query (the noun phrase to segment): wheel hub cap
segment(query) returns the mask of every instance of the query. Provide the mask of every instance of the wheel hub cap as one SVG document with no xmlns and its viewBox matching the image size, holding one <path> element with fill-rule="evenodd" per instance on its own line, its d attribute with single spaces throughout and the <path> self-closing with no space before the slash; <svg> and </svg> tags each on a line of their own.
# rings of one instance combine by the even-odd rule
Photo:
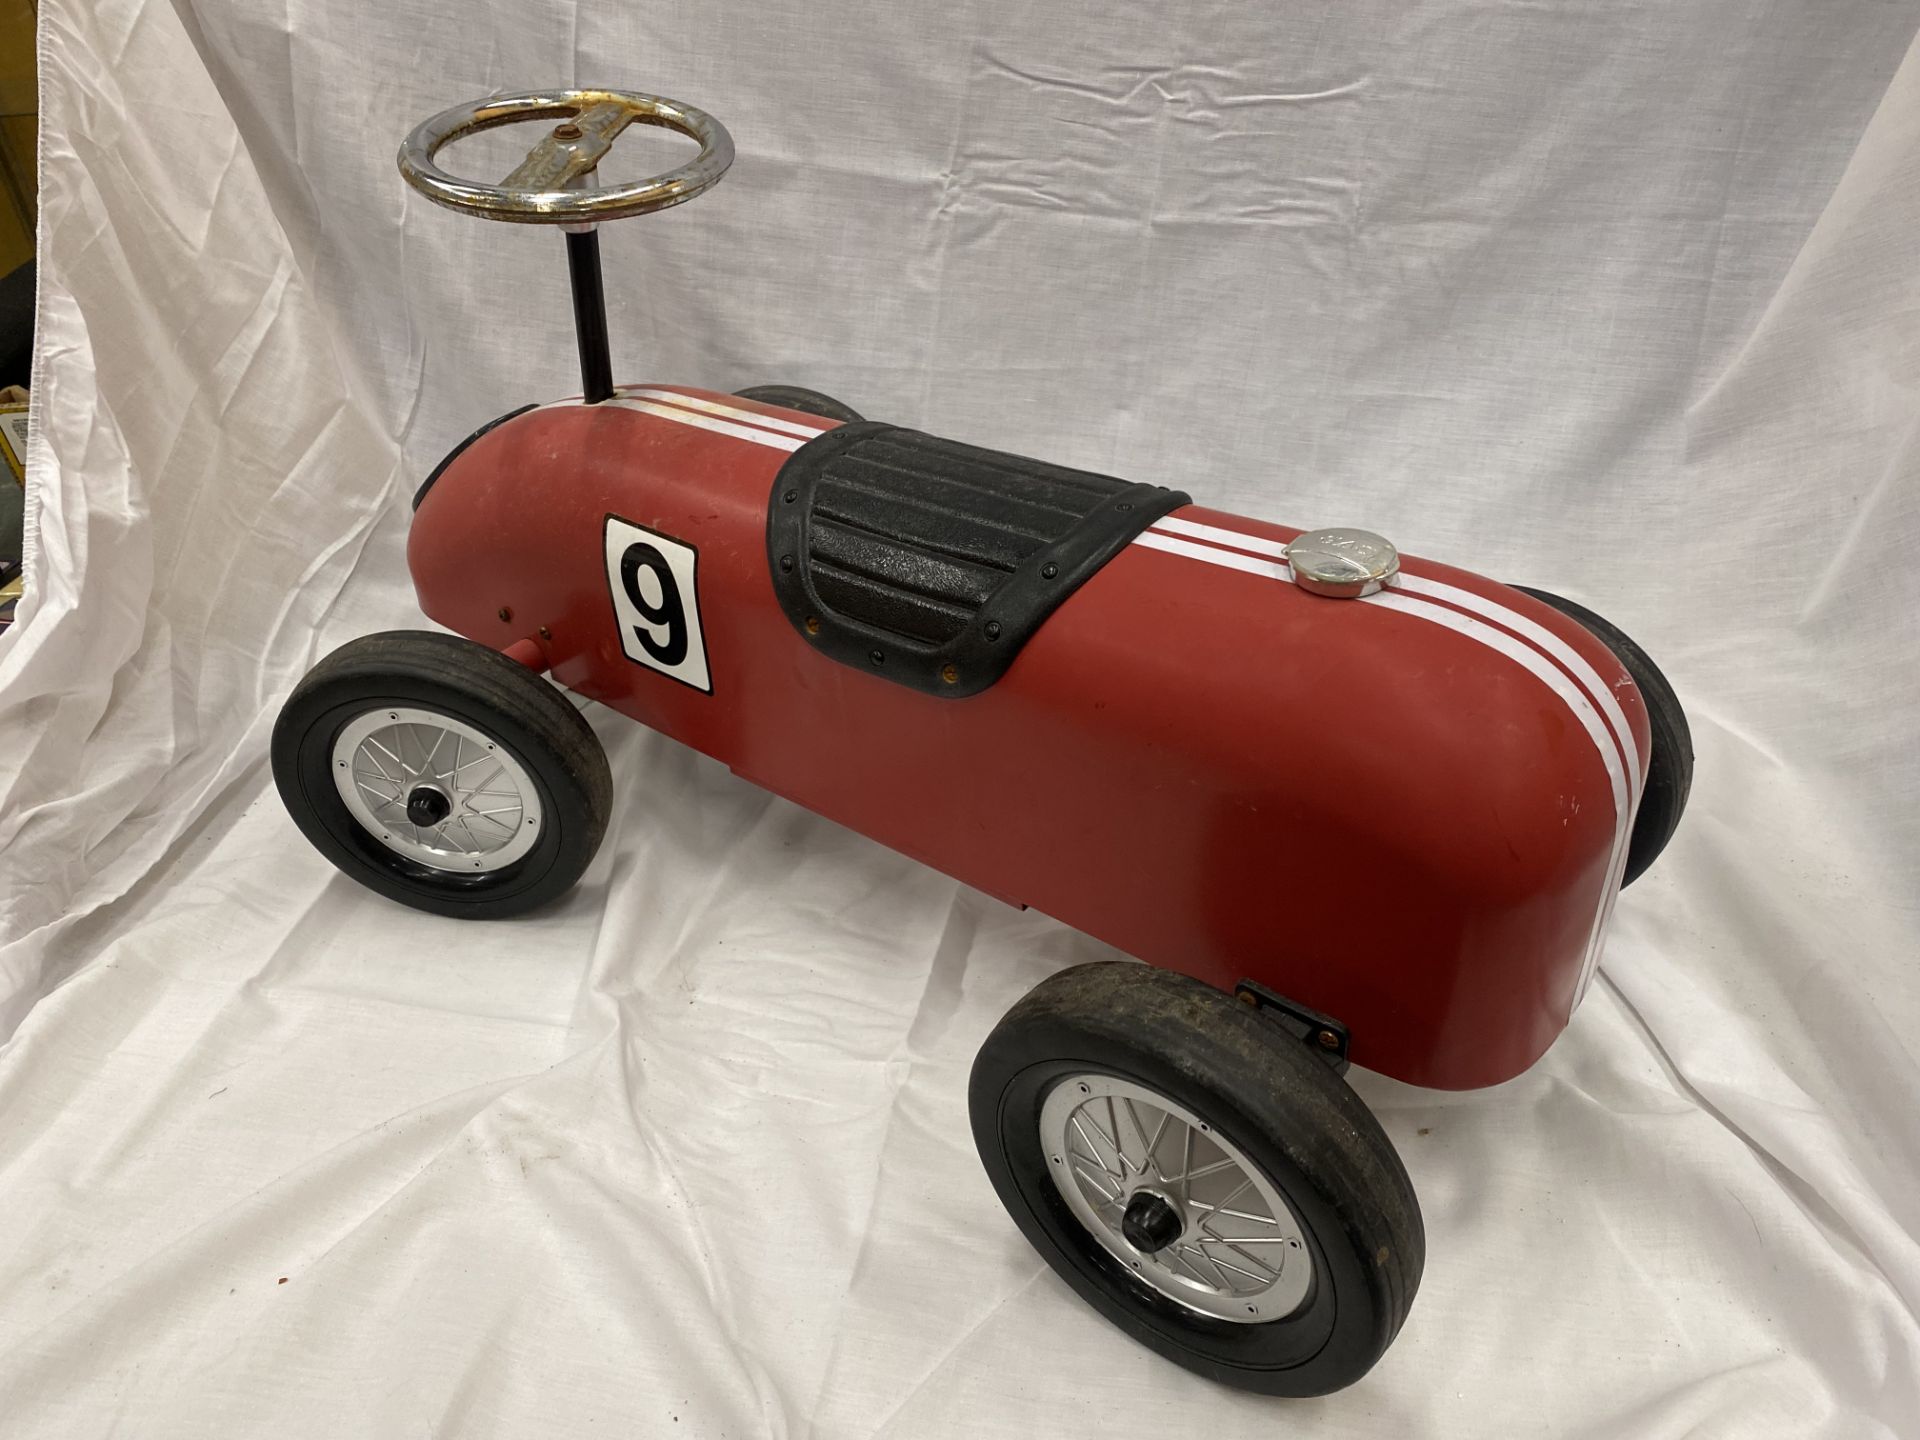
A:
<svg viewBox="0 0 1920 1440">
<path fill-rule="evenodd" d="M 436 826 L 446 819 L 451 812 L 451 804 L 444 794 L 432 786 L 421 785 L 414 788 L 408 797 L 406 807 L 406 819 L 416 827 L 429 828 Z"/>
<path fill-rule="evenodd" d="M 419 707 L 395 707 L 366 711 L 344 725 L 332 745 L 332 772 L 338 794 L 352 817 L 370 839 L 394 854 L 435 869 L 469 874 L 498 870 L 524 857 L 536 845 L 545 821 L 537 789 L 526 768 L 496 740 L 462 719 Z"/>
<path fill-rule="evenodd" d="M 1143 1281 L 1186 1308 L 1218 1320 L 1263 1324 L 1297 1311 L 1312 1286 L 1313 1263 L 1303 1227 L 1274 1182 L 1233 1142 L 1188 1108 L 1146 1086 L 1103 1073 L 1071 1074 L 1054 1085 L 1040 1106 L 1039 1129 L 1052 1181 L 1075 1218 L 1098 1244 Z"/>
<path fill-rule="evenodd" d="M 1121 1232 L 1127 1243 L 1145 1255 L 1157 1253 L 1179 1238 L 1184 1228 L 1181 1214 L 1167 1198 L 1149 1190 L 1139 1190 L 1131 1197 L 1122 1215 Z"/>
</svg>

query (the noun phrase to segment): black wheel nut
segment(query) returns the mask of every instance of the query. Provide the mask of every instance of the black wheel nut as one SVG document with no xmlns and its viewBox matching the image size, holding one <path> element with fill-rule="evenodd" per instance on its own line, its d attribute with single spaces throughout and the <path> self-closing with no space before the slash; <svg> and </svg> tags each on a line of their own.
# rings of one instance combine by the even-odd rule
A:
<svg viewBox="0 0 1920 1440">
<path fill-rule="evenodd" d="M 452 809 L 448 798 L 438 789 L 428 786 L 419 786 L 409 793 L 405 806 L 408 822 L 419 827 L 432 827 L 446 819 Z"/>
<path fill-rule="evenodd" d="M 1122 1234 L 1127 1243 L 1142 1254 L 1156 1253 L 1179 1238 L 1183 1229 L 1180 1213 L 1161 1195 L 1144 1190 L 1136 1193 L 1129 1201 L 1122 1215 Z"/>
</svg>

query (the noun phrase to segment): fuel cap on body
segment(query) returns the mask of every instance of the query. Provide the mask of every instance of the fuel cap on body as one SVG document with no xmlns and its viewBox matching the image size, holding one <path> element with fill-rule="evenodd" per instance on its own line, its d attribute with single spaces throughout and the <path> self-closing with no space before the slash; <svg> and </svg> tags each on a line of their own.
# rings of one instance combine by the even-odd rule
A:
<svg viewBox="0 0 1920 1440">
<path fill-rule="evenodd" d="M 1302 534 L 1287 545 L 1285 553 L 1297 586 L 1316 594 L 1338 598 L 1358 598 L 1378 592 L 1399 570 L 1399 556 L 1393 544 L 1380 535 L 1368 531 L 1343 527 L 1318 530 Z"/>
</svg>

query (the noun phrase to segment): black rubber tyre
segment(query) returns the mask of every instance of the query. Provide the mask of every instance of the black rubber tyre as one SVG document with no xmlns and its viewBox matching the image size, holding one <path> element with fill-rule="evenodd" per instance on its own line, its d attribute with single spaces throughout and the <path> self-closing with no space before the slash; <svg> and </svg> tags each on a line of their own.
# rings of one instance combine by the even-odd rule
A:
<svg viewBox="0 0 1920 1440">
<path fill-rule="evenodd" d="M 782 385 L 762 385 L 733 392 L 738 396 L 824 418 L 847 423 L 857 422 L 865 418 L 851 407 L 823 393 L 802 387 Z"/>
<path fill-rule="evenodd" d="M 1514 587 L 1579 622 L 1617 656 L 1640 692 L 1648 712 L 1651 749 L 1642 797 L 1631 836 L 1621 884 L 1623 890 L 1652 865 L 1676 831 L 1686 807 L 1694 771 L 1694 756 L 1688 720 L 1673 688 L 1646 652 L 1619 628 L 1586 607 L 1549 592 L 1525 586 Z"/>
<path fill-rule="evenodd" d="M 276 785 L 290 813 L 307 838 L 344 873 L 390 899 L 440 915 L 474 919 L 498 918 L 523 913 L 558 897 L 579 879 L 601 843 L 611 809 L 611 778 L 603 750 L 584 718 L 553 685 L 505 656 L 460 637 L 435 632 L 397 631 L 357 638 L 330 654 L 303 678 L 280 711 L 270 751 Z M 473 874 L 422 863 L 384 845 L 346 806 L 334 782 L 335 742 L 353 721 L 387 707 L 426 710 L 470 726 L 506 752 L 531 779 L 540 805 L 542 833 L 524 855 L 496 869 Z"/>
<path fill-rule="evenodd" d="M 1014 1220 L 1043 1257 L 1091 1305 L 1136 1340 L 1188 1369 L 1235 1388 L 1286 1397 L 1324 1394 L 1359 1380 L 1387 1348 L 1408 1313 L 1423 1270 L 1424 1234 L 1414 1191 L 1396 1153 L 1368 1109 L 1324 1060 L 1272 1020 L 1200 981 L 1130 962 L 1102 962 L 1071 968 L 1040 984 L 1008 1012 L 986 1041 L 973 1066 L 969 1096 L 973 1135 L 988 1175 Z M 1092 1074 L 1130 1082 L 1178 1103 L 1233 1143 L 1283 1197 L 1300 1223 L 1313 1268 L 1309 1289 L 1291 1313 L 1271 1321 L 1240 1323 L 1199 1313 L 1164 1294 L 1102 1244 L 1075 1214 L 1052 1179 L 1040 1117 L 1050 1091 L 1071 1076 Z"/>
</svg>

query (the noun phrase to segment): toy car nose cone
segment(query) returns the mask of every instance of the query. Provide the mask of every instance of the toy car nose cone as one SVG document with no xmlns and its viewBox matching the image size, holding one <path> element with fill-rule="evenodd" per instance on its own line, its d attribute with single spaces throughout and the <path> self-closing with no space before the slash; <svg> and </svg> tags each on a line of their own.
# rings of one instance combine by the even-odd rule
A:
<svg viewBox="0 0 1920 1440">
<path fill-rule="evenodd" d="M 1180 1237 L 1183 1225 L 1180 1213 L 1163 1197 L 1150 1191 L 1139 1191 L 1128 1202 L 1122 1217 L 1122 1234 L 1127 1243 L 1143 1254 L 1154 1254 Z"/>
<path fill-rule="evenodd" d="M 1286 547 L 1286 556 L 1298 586 L 1313 593 L 1338 598 L 1357 598 L 1377 592 L 1399 570 L 1398 550 L 1384 537 L 1369 531 L 1345 528 L 1332 528 L 1303 533 Z"/>
<path fill-rule="evenodd" d="M 433 827 L 446 819 L 452 807 L 446 795 L 434 787 L 422 785 L 416 787 L 409 793 L 406 804 L 407 818 L 411 824 L 421 827 Z"/>
</svg>

